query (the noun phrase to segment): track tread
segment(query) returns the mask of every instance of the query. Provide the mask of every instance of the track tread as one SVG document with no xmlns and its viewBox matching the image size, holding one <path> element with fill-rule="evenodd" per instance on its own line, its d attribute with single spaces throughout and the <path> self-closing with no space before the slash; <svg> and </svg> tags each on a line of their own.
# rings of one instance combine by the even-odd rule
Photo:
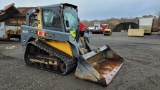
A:
<svg viewBox="0 0 160 90">
<path fill-rule="evenodd" d="M 53 71 L 53 72 L 61 74 L 66 74 L 75 68 L 76 64 L 76 62 L 77 61 L 73 60 L 73 57 L 55 48 L 50 46 L 39 40 L 34 41 L 28 42 L 28 44 L 31 44 L 39 48 L 44 51 L 53 55 L 63 61 L 66 66 L 66 71 L 62 73 L 57 71 Z M 45 69 L 47 68 L 43 68 L 41 69 Z M 47 70 L 52 71 L 50 69 Z M 38 66 L 37 68 L 39 68 Z"/>
</svg>

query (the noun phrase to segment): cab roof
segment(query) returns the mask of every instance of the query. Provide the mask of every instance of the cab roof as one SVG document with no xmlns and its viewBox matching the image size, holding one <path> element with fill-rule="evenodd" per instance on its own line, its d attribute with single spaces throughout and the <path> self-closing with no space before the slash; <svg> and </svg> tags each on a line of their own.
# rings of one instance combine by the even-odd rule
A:
<svg viewBox="0 0 160 90">
<path fill-rule="evenodd" d="M 61 7 L 62 5 L 65 6 L 69 6 L 74 8 L 77 9 L 77 6 L 72 4 L 66 3 L 61 3 L 59 4 L 55 4 L 44 6 L 40 6 L 41 8 L 54 7 Z"/>
</svg>

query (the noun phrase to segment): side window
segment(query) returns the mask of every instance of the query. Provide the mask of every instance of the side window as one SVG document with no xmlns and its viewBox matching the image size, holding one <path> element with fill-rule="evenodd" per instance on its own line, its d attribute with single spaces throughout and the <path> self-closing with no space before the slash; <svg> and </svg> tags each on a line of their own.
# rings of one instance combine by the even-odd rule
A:
<svg viewBox="0 0 160 90">
<path fill-rule="evenodd" d="M 30 25 L 34 27 L 38 25 L 39 21 L 38 22 L 37 14 L 35 13 L 31 15 L 30 18 Z"/>
<path fill-rule="evenodd" d="M 66 30 L 68 31 L 72 30 L 70 29 L 76 30 L 77 26 L 76 18 L 70 13 L 64 13 L 64 19 L 69 21 L 69 27 L 66 27 Z"/>
<path fill-rule="evenodd" d="M 48 10 L 44 10 L 43 13 L 43 20 L 44 22 L 42 23 L 46 26 L 53 26 L 52 21 L 53 21 L 53 17 L 55 17 L 55 14 L 51 12 Z"/>
<path fill-rule="evenodd" d="M 42 14 L 43 20 L 43 24 L 44 28 L 48 28 L 56 30 L 59 30 L 57 31 L 61 30 L 61 20 L 60 22 L 61 18 L 60 20 L 60 14 L 58 10 L 56 9 L 50 8 L 52 9 L 46 8 L 48 9 L 43 9 L 43 16 Z"/>
<path fill-rule="evenodd" d="M 78 17 L 76 9 L 69 7 L 65 7 L 64 11 L 63 12 L 64 16 L 64 20 L 65 24 L 66 32 L 74 31 L 78 30 L 78 25 L 79 25 L 78 21 Z"/>
</svg>

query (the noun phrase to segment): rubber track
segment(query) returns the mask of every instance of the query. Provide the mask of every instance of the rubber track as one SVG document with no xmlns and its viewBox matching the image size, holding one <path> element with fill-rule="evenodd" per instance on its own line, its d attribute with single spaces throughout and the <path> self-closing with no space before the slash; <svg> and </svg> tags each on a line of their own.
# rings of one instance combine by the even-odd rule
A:
<svg viewBox="0 0 160 90">
<path fill-rule="evenodd" d="M 69 55 L 57 49 L 46 44 L 39 40 L 36 41 L 32 41 L 27 44 L 31 44 L 41 49 L 41 50 L 45 50 L 44 51 L 51 54 L 55 56 L 61 60 L 63 61 L 66 66 L 66 71 L 62 73 L 58 72 L 55 73 L 66 74 L 75 68 L 76 64 L 76 61 L 72 59 L 74 58 Z"/>
</svg>

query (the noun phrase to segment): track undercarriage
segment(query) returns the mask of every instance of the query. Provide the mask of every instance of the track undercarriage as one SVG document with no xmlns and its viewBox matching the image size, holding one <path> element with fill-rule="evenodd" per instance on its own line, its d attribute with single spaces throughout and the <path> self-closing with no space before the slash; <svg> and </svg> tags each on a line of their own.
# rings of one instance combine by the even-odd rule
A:
<svg viewBox="0 0 160 90">
<path fill-rule="evenodd" d="M 51 46 L 50 46 L 43 42 L 39 40 L 35 41 L 32 41 L 28 43 L 26 49 L 24 59 L 25 57 L 25 61 L 27 65 L 33 67 L 41 69 L 43 69 L 54 72 L 55 73 L 63 74 L 67 74 L 70 71 L 74 69 L 76 65 L 76 61 L 69 55 Z"/>
</svg>

